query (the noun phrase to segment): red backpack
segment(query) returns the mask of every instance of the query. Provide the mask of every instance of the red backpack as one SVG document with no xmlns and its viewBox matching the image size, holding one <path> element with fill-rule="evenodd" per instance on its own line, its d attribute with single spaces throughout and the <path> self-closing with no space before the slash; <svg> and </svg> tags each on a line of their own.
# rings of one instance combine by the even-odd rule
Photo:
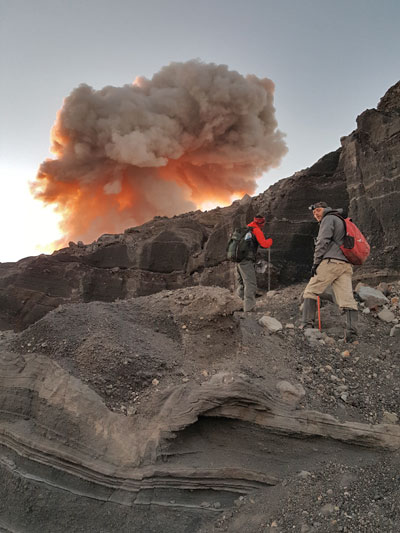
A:
<svg viewBox="0 0 400 533">
<path fill-rule="evenodd" d="M 344 218 L 337 213 L 331 213 L 333 214 L 341 219 L 345 226 L 345 232 L 344 243 L 340 247 L 343 253 L 352 265 L 362 265 L 368 257 L 370 253 L 370 246 L 364 236 L 355 224 L 353 223 L 351 218 Z"/>
</svg>

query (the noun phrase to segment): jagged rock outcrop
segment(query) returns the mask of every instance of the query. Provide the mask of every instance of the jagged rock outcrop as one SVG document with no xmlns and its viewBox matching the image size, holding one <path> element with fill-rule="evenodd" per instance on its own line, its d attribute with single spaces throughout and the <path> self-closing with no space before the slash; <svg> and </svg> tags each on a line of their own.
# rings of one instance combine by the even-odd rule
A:
<svg viewBox="0 0 400 533">
<path fill-rule="evenodd" d="M 342 146 L 341 167 L 345 176 L 350 199 L 349 211 L 355 220 L 359 221 L 372 246 L 372 252 L 368 266 L 373 267 L 400 270 L 400 242 L 398 230 L 400 221 L 400 81 L 385 94 L 376 109 L 364 111 L 357 119 L 357 129 L 349 136 L 342 138 Z"/>
<path fill-rule="evenodd" d="M 66 302 L 111 301 L 149 294 L 162 290 L 197 285 L 213 285 L 232 288 L 234 278 L 234 266 L 225 261 L 225 250 L 228 237 L 233 227 L 244 225 L 259 211 L 268 218 L 267 233 L 275 240 L 271 254 L 272 270 L 272 285 L 285 284 L 302 279 L 308 274 L 313 252 L 313 237 L 317 229 L 307 208 L 314 201 L 325 198 L 334 207 L 343 207 L 355 220 L 372 244 L 371 258 L 363 268 L 358 270 L 359 277 L 386 275 L 400 270 L 400 248 L 398 240 L 400 173 L 400 123 L 399 82 L 387 92 L 376 109 L 366 111 L 358 117 L 356 131 L 342 139 L 342 148 L 323 157 L 312 167 L 280 181 L 254 199 L 247 196 L 228 207 L 203 213 L 198 211 L 170 218 L 158 217 L 140 227 L 127 229 L 122 235 L 104 235 L 90 245 L 70 243 L 69 247 L 45 256 L 24 259 L 16 263 L 0 263 L 0 327 L 22 329 L 31 324 L 59 305 Z M 261 288 L 266 288 L 267 254 L 260 255 L 258 282 Z"/>
</svg>

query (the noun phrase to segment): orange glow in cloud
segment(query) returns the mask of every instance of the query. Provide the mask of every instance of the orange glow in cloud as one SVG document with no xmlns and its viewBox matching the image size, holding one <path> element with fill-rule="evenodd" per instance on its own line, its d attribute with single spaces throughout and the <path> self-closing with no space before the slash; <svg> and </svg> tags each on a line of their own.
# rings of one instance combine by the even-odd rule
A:
<svg viewBox="0 0 400 533">
<path fill-rule="evenodd" d="M 287 150 L 274 116 L 273 97 L 273 83 L 267 79 L 259 79 L 253 76 L 244 77 L 224 66 L 190 61 L 186 63 L 174 63 L 164 68 L 150 80 L 140 77 L 133 84 L 122 87 L 106 87 L 98 92 L 83 84 L 68 96 L 58 114 L 52 133 L 52 151 L 56 158 L 45 160 L 41 165 L 33 189 L 34 195 L 48 205 L 54 205 L 61 218 L 62 245 L 71 240 L 93 241 L 103 233 L 121 232 L 128 227 L 138 225 L 158 215 L 169 216 L 209 205 L 229 205 L 233 198 L 254 193 L 257 178 L 270 167 L 276 167 Z"/>
</svg>

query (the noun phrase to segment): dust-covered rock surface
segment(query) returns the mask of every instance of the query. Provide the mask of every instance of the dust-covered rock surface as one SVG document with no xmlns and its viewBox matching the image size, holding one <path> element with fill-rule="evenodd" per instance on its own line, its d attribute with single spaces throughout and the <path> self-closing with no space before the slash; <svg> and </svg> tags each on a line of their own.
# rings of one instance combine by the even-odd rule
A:
<svg viewBox="0 0 400 533">
<path fill-rule="evenodd" d="M 241 300 L 231 291 L 217 287 L 191 287 L 115 302 L 80 303 L 61 306 L 19 334 L 7 331 L 0 334 L 1 371 L 0 525 L 5 531 L 34 532 L 129 532 L 296 531 L 397 532 L 399 525 L 399 451 L 400 447 L 399 404 L 399 280 L 370 287 L 385 297 L 367 300 L 365 284 L 357 286 L 356 295 L 359 301 L 359 338 L 350 345 L 343 341 L 344 318 L 333 303 L 324 299 L 321 306 L 321 330 L 304 331 L 298 328 L 303 284 L 259 294 L 255 312 L 243 314 Z M 383 309 L 392 313 L 390 322 L 382 319 Z"/>
</svg>

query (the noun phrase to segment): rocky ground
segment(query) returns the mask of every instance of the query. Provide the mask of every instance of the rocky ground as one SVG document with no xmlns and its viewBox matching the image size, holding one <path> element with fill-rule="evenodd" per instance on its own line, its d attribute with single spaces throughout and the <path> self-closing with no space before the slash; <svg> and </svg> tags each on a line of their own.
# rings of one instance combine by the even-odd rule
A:
<svg viewBox="0 0 400 533">
<path fill-rule="evenodd" d="M 280 486 L 273 487 L 268 493 L 263 492 L 236 500 L 234 509 L 222 515 L 211 529 L 204 529 L 201 533 L 223 531 L 248 531 L 253 533 L 282 532 L 320 533 L 324 531 L 354 533 L 396 533 L 400 529 L 399 458 L 389 460 L 385 457 L 378 457 L 373 465 L 362 465 L 362 458 L 353 465 L 345 465 L 340 461 L 328 460 L 322 469 L 317 472 L 312 472 L 303 470 L 285 479 Z"/>
<path fill-rule="evenodd" d="M 305 390 L 302 406 L 333 414 L 338 417 L 376 423 L 398 414 L 400 390 L 399 349 L 400 330 L 399 281 L 384 286 L 387 298 L 380 290 L 382 305 L 375 300 L 366 303 L 360 300 L 359 339 L 350 345 L 343 341 L 345 319 L 333 303 L 322 300 L 321 309 L 322 329 L 303 332 L 299 329 L 301 296 L 304 283 L 263 294 L 257 299 L 256 312 L 245 315 L 241 310 L 241 301 L 225 289 L 209 287 L 193 287 L 112 303 L 95 302 L 60 307 L 20 334 L 12 338 L 13 350 L 45 354 L 88 383 L 99 393 L 110 408 L 133 413 L 145 397 L 174 385 L 191 380 L 201 383 L 220 371 L 238 371 L 259 379 L 272 377 L 300 384 Z M 260 324 L 260 319 L 269 316 L 275 318 L 280 329 L 275 332 Z M 389 321 L 378 318 L 383 311 L 390 313 Z"/>
<path fill-rule="evenodd" d="M 342 421 L 397 424 L 400 413 L 399 328 L 400 310 L 399 303 L 400 281 L 378 286 L 375 292 L 359 285 L 356 295 L 360 305 L 358 341 L 346 345 L 343 339 L 344 318 L 333 303 L 323 300 L 321 310 L 322 328 L 304 332 L 299 327 L 302 284 L 260 294 L 255 312 L 246 314 L 241 311 L 241 301 L 228 290 L 215 287 L 192 287 L 111 303 L 96 302 L 61 306 L 21 333 L 4 332 L 0 334 L 2 349 L 21 354 L 42 354 L 85 383 L 99 395 L 110 410 L 137 421 L 139 427 L 144 427 L 163 395 L 174 386 L 204 384 L 221 372 L 246 375 L 262 389 L 273 382 L 276 395 L 286 401 L 292 399 L 298 409 L 318 411 L 332 415 Z M 279 470 L 280 482 L 274 486 L 238 497 L 231 509 L 215 507 L 217 516 L 200 531 L 299 532 L 341 531 L 346 532 L 396 532 L 400 530 L 399 452 L 372 451 L 355 453 L 346 448 L 320 454 L 312 443 L 318 458 L 314 465 L 292 464 L 291 468 Z"/>
</svg>

